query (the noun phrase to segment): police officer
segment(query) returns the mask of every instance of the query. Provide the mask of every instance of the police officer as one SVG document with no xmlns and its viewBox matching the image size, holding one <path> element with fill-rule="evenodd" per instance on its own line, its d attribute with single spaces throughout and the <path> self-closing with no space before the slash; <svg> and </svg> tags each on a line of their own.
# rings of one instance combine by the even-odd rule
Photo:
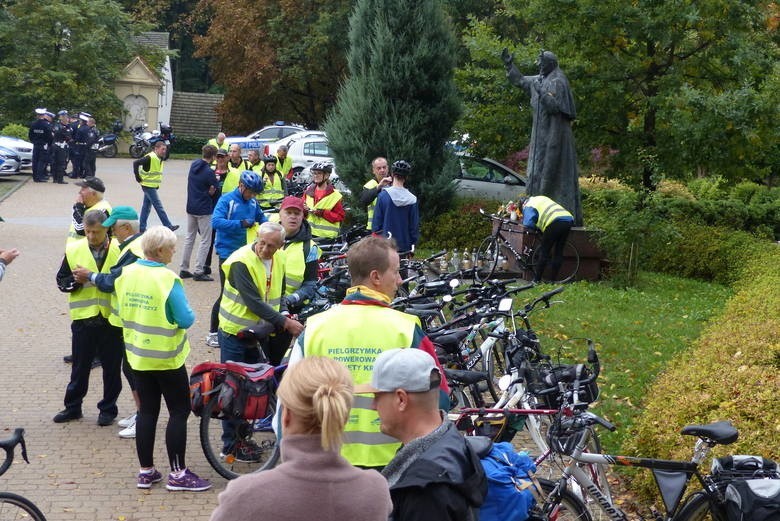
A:
<svg viewBox="0 0 780 521">
<path fill-rule="evenodd" d="M 47 177 L 46 168 L 48 161 L 48 155 L 52 142 L 52 137 L 51 121 L 53 114 L 44 108 L 37 108 L 35 111 L 37 115 L 37 120 L 30 125 L 28 136 L 28 140 L 33 143 L 32 174 L 34 182 L 45 182 Z"/>
<path fill-rule="evenodd" d="M 91 115 L 81 112 L 79 116 L 80 123 L 74 134 L 74 145 L 72 152 L 73 171 L 71 177 L 76 178 L 83 178 L 87 177 L 84 173 L 84 163 L 86 159 L 90 129 L 87 123 Z"/>
<path fill-rule="evenodd" d="M 69 151 L 68 158 L 71 163 L 71 171 L 67 175 L 71 178 L 75 178 L 78 176 L 75 172 L 76 165 L 75 160 L 75 136 L 81 122 L 77 113 L 69 114 L 68 120 L 69 121 L 67 126 L 70 128 L 71 138 L 69 145 Z"/>
<path fill-rule="evenodd" d="M 69 124 L 68 110 L 60 110 L 58 113 L 58 120 L 52 125 L 53 139 L 53 158 L 52 166 L 53 182 L 60 184 L 67 184 L 64 180 L 64 176 L 66 171 L 70 145 L 73 135 L 73 131 Z"/>
<path fill-rule="evenodd" d="M 97 150 L 99 146 L 98 142 L 99 138 L 99 132 L 95 125 L 97 124 L 93 117 L 88 117 L 87 123 L 85 156 L 83 159 L 83 164 L 82 169 L 85 177 L 91 177 L 95 176 L 96 168 L 96 162 Z"/>
</svg>

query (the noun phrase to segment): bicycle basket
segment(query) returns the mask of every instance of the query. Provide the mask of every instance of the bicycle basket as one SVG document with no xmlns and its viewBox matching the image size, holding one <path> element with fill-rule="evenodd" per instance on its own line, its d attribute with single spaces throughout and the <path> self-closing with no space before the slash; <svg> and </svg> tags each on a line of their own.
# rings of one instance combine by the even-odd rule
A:
<svg viewBox="0 0 780 521">
<path fill-rule="evenodd" d="M 576 403 L 585 403 L 589 404 L 597 400 L 599 396 L 599 389 L 595 380 L 585 384 L 581 380 L 586 380 L 593 376 L 591 371 L 585 364 L 563 364 L 549 365 L 533 364 L 526 370 L 527 386 L 530 392 L 538 401 L 540 405 L 550 409 L 556 409 L 562 406 L 564 394 L 570 404 L 574 402 L 574 383 L 578 381 Z M 556 392 L 560 383 L 565 383 L 565 392 Z"/>
<path fill-rule="evenodd" d="M 730 481 L 741 479 L 780 479 L 780 469 L 775 461 L 764 458 L 760 456 L 744 455 L 732 455 L 713 459 L 711 469 L 711 476 L 721 490 L 724 490 Z"/>
</svg>

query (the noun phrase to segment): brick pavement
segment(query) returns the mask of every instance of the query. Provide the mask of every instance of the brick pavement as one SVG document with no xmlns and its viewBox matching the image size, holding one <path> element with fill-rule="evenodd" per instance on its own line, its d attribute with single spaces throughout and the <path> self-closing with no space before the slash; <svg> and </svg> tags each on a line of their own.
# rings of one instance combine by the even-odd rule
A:
<svg viewBox="0 0 780 521">
<path fill-rule="evenodd" d="M 214 482 L 212 490 L 200 493 L 170 492 L 157 485 L 150 491 L 140 491 L 134 486 L 138 465 L 133 441 L 118 439 L 116 425 L 105 427 L 96 426 L 101 387 L 101 370 L 93 371 L 82 420 L 63 424 L 54 424 L 51 419 L 63 406 L 64 390 L 69 378 L 70 367 L 62 362 L 62 356 L 70 352 L 70 334 L 66 295 L 57 291 L 55 276 L 62 258 L 72 205 L 78 190 L 71 181 L 68 185 L 27 183 L 0 203 L 0 215 L 7 221 L 0 224 L 0 247 L 18 247 L 22 254 L 10 265 L 0 286 L 0 382 L 4 383 L 0 397 L 0 437 L 7 437 L 18 425 L 25 428 L 31 465 L 26 465 L 18 455 L 13 466 L 0 480 L 0 489 L 20 494 L 34 501 L 50 521 L 99 520 L 139 521 L 153 519 L 198 521 L 207 520 L 216 504 L 216 496 L 227 484 L 206 462 L 198 441 L 198 418 L 191 416 L 189 421 L 187 462 L 190 469 Z M 210 308 L 218 292 L 218 282 L 195 282 L 190 279 L 183 284 L 198 319 L 189 331 L 192 347 L 187 367 L 204 360 L 218 359 L 218 352 L 206 347 L 203 340 L 208 327 Z M 132 175 L 131 158 L 99 159 L 96 170 L 107 186 L 106 199 L 113 205 L 131 205 L 140 210 L 141 192 Z M 168 161 L 160 196 L 173 223 L 185 225 L 186 177 L 189 161 Z M 164 443 L 164 428 L 167 417 L 164 411 L 158 425 L 155 459 L 159 469 L 165 473 L 167 465 Z M 125 387 L 119 399 L 120 417 L 130 414 L 134 408 L 129 390 Z M 178 272 L 179 255 L 178 251 L 170 267 Z M 153 211 L 150 224 L 159 224 Z M 182 240 L 185 231 L 182 227 L 176 232 Z"/>
</svg>

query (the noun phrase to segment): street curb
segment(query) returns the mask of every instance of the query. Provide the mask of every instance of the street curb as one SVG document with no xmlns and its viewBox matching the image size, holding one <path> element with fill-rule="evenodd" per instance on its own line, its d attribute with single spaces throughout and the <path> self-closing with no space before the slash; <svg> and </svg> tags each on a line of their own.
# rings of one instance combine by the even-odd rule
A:
<svg viewBox="0 0 780 521">
<path fill-rule="evenodd" d="M 23 180 L 19 182 L 18 183 L 15 187 L 11 189 L 7 192 L 4 195 L 0 196 L 0 203 L 3 203 L 2 202 L 13 194 L 28 182 L 32 179 L 32 177 L 28 177 Z"/>
</svg>

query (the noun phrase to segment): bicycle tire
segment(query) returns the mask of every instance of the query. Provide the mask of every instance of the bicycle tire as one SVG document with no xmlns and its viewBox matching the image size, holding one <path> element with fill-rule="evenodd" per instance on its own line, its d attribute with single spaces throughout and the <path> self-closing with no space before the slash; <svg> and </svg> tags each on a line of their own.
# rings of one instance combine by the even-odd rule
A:
<svg viewBox="0 0 780 521">
<path fill-rule="evenodd" d="M 559 492 L 559 500 L 554 503 L 548 501 L 541 501 L 536 503 L 531 511 L 533 519 L 563 521 L 592 521 L 592 518 L 585 504 L 568 490 Z M 546 500 L 556 486 L 556 483 L 542 478 L 537 478 L 545 499 Z M 551 513 L 545 513 L 545 508 L 553 510 Z"/>
<path fill-rule="evenodd" d="M 490 279 L 493 275 L 498 264 L 499 250 L 498 242 L 497 238 L 492 235 L 484 238 L 477 251 L 476 258 L 476 264 L 474 272 L 475 279 L 479 282 L 484 282 Z"/>
<path fill-rule="evenodd" d="M 567 240 L 564 246 L 563 255 L 564 259 L 555 281 L 545 277 L 549 272 L 551 263 L 549 261 L 542 278 L 544 280 L 549 280 L 553 283 L 562 283 L 572 281 L 577 273 L 580 265 L 580 257 L 578 251 L 571 241 Z M 538 236 L 532 243 L 532 247 L 533 251 L 530 262 L 526 268 L 535 274 L 535 270 L 538 263 L 538 259 L 541 254 L 540 244 L 541 240 Z"/>
<path fill-rule="evenodd" d="M 6 520 L 13 521 L 19 519 L 38 521 L 46 521 L 46 518 L 37 506 L 28 499 L 13 493 L 5 492 L 0 492 L 0 519 L 4 521 Z"/>
<path fill-rule="evenodd" d="M 588 476 L 598 488 L 611 502 L 612 500 L 611 492 L 604 464 L 592 463 L 578 463 L 581 469 L 588 474 Z M 586 505 L 594 521 L 606 520 L 610 518 L 599 506 L 597 502 L 584 491 L 580 494 L 576 494 Z M 602 448 L 598 433 L 595 429 L 590 428 L 591 433 L 586 447 L 584 452 L 595 454 L 602 454 Z M 578 486 L 575 482 L 569 486 Z"/>
<path fill-rule="evenodd" d="M 464 408 L 471 408 L 472 404 L 468 396 L 464 391 L 464 387 L 460 386 L 450 385 L 451 389 L 450 393 L 451 409 Z"/>
<path fill-rule="evenodd" d="M 255 442 L 262 450 L 259 461 L 250 463 L 237 461 L 229 456 L 222 457 L 222 452 L 224 444 L 222 437 L 223 430 L 222 425 L 223 420 L 211 416 L 218 404 L 218 399 L 212 398 L 204 408 L 200 421 L 200 441 L 205 456 L 210 465 L 222 476 L 230 480 L 245 474 L 267 470 L 272 468 L 278 463 L 280 452 L 278 441 L 275 433 L 265 427 L 261 429 L 254 429 L 255 420 L 236 420 L 238 424 L 235 430 L 236 436 L 232 443 L 251 440 Z M 269 411 L 274 411 L 276 399 L 271 399 L 269 403 Z M 273 412 L 265 420 L 269 422 L 273 416 Z"/>
<path fill-rule="evenodd" d="M 501 340 L 494 342 L 483 361 L 484 369 L 488 374 L 487 389 L 495 404 L 498 400 L 501 393 L 498 390 L 498 381 L 505 373 L 506 366 L 501 353 L 503 352 Z"/>
<path fill-rule="evenodd" d="M 708 495 L 702 491 L 697 491 L 688 498 L 683 506 L 674 517 L 674 521 L 725 521 L 726 517 L 725 512 L 713 512 L 712 503 Z"/>
</svg>

